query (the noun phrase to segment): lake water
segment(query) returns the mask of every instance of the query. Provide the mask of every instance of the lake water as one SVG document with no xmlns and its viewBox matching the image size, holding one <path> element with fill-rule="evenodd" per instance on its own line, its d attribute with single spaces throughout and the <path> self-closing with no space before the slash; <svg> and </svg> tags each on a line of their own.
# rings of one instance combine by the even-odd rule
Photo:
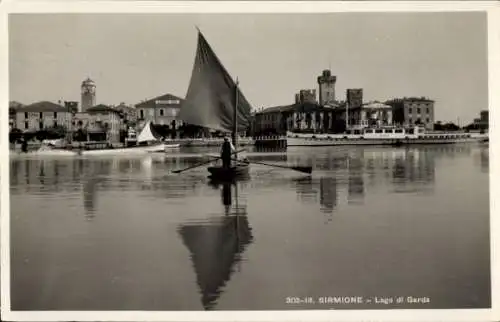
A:
<svg viewBox="0 0 500 322">
<path fill-rule="evenodd" d="M 201 161 L 196 157 L 155 155 L 127 158 L 56 158 L 33 159 L 12 157 L 10 162 L 11 202 L 11 297 L 13 310 L 242 310 L 289 309 L 490 308 L 489 179 L 487 146 L 466 145 L 401 148 L 361 147 L 295 148 L 282 155 L 249 156 L 250 160 L 286 165 L 312 165 L 314 170 L 311 176 L 284 169 L 253 165 L 250 180 L 233 185 L 214 186 L 208 182 L 206 166 L 176 175 L 169 172 Z"/>
</svg>

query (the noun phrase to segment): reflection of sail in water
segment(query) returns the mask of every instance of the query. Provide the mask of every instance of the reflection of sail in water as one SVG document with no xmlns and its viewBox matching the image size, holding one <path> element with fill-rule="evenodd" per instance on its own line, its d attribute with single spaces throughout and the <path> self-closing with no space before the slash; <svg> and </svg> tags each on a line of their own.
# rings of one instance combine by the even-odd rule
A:
<svg viewBox="0 0 500 322">
<path fill-rule="evenodd" d="M 225 285 L 230 279 L 236 265 L 242 261 L 241 255 L 249 244 L 253 241 L 253 238 L 247 216 L 245 207 L 238 207 L 237 203 L 231 207 L 231 184 L 223 184 L 221 195 L 222 203 L 225 209 L 225 213 L 216 223 L 197 223 L 182 225 L 177 229 L 184 243 L 191 253 L 191 257 L 201 295 L 202 306 L 208 311 L 213 308 L 222 292 Z"/>
</svg>

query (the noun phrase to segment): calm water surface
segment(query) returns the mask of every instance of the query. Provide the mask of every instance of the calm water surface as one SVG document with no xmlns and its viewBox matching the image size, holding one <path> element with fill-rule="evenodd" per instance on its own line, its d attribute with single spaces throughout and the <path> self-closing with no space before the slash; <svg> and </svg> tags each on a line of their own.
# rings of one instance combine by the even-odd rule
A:
<svg viewBox="0 0 500 322">
<path fill-rule="evenodd" d="M 254 165 L 251 170 L 251 180 L 233 185 L 212 185 L 206 178 L 207 173 L 204 167 L 176 175 L 169 172 L 195 163 L 201 159 L 158 155 L 128 158 L 10 159 L 11 213 L 12 310 L 185 310 L 375 308 L 485 308 L 490 306 L 488 149 L 473 145 L 408 148 L 343 147 L 288 150 L 287 155 L 251 157 L 252 160 L 281 164 L 314 166 L 313 176 L 309 176 L 283 169 Z M 376 304 L 378 297 L 428 297 L 429 303 Z M 363 297 L 364 304 L 319 303 L 320 297 Z M 290 297 L 311 298 L 317 303 L 290 304 Z"/>
</svg>

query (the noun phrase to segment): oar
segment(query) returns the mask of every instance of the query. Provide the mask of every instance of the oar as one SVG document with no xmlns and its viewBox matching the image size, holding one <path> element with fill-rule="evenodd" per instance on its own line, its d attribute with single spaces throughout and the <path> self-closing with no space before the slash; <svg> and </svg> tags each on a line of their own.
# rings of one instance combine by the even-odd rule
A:
<svg viewBox="0 0 500 322">
<path fill-rule="evenodd" d="M 277 167 L 294 170 L 297 171 L 304 173 L 311 174 L 312 172 L 312 167 L 308 166 L 295 166 L 289 167 L 291 166 L 286 166 L 274 164 L 269 164 L 261 162 L 251 161 L 245 161 L 233 159 L 231 160 L 236 161 L 242 163 L 250 163 L 263 165 L 273 167 Z"/>
<path fill-rule="evenodd" d="M 172 172 L 177 174 L 185 171 L 188 170 L 202 166 L 210 163 L 214 161 L 215 160 L 220 159 L 220 157 L 212 157 L 212 159 L 208 161 L 202 162 L 186 168 L 178 170 L 173 170 Z M 247 149 L 243 149 L 239 150 L 231 153 L 234 154 L 245 151 Z"/>
</svg>

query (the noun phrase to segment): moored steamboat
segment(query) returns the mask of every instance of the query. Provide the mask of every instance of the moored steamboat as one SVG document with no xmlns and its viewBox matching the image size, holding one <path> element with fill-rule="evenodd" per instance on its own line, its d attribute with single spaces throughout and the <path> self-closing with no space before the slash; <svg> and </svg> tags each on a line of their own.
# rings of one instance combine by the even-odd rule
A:
<svg viewBox="0 0 500 322">
<path fill-rule="evenodd" d="M 325 146 L 348 145 L 393 145 L 418 144 L 452 144 L 463 143 L 488 142 L 488 134 L 457 132 L 427 132 L 423 126 L 416 125 L 411 127 L 384 126 L 373 128 L 369 127 L 348 129 L 345 133 L 336 134 L 320 133 L 301 133 L 287 132 L 286 138 L 288 147 L 299 146 Z"/>
</svg>

